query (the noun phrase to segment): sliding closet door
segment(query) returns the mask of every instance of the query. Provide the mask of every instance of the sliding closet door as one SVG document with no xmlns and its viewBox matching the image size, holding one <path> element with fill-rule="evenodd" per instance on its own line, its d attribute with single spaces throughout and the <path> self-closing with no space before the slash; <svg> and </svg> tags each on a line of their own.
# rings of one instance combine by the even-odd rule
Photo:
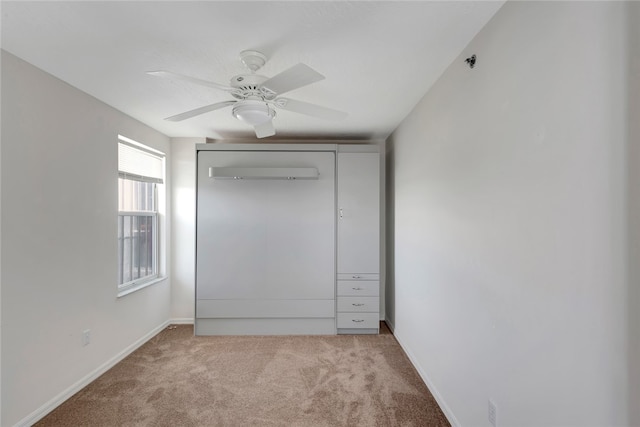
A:
<svg viewBox="0 0 640 427">
<path fill-rule="evenodd" d="M 330 319 L 323 324 L 334 326 L 335 242 L 335 154 L 330 152 L 199 151 L 198 156 L 197 256 L 196 318 L 249 319 L 297 319 L 306 317 Z M 215 171 L 226 170 L 275 171 L 288 168 L 306 168 L 318 171 L 317 179 L 288 179 L 280 177 L 237 176 L 216 176 Z M 243 332 L 242 328 L 232 327 L 231 332 Z M 269 333 L 279 333 L 271 329 L 265 329 Z M 291 333 L 285 327 L 281 333 Z"/>
</svg>

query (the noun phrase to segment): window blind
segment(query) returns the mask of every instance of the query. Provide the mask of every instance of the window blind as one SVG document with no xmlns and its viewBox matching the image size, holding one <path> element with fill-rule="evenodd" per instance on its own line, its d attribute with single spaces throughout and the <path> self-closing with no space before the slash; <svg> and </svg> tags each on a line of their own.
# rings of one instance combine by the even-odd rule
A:
<svg viewBox="0 0 640 427">
<path fill-rule="evenodd" d="M 118 142 L 118 163 L 119 177 L 126 179 L 145 182 L 150 182 L 163 184 L 163 164 L 164 156 L 137 148 L 123 142 Z"/>
</svg>

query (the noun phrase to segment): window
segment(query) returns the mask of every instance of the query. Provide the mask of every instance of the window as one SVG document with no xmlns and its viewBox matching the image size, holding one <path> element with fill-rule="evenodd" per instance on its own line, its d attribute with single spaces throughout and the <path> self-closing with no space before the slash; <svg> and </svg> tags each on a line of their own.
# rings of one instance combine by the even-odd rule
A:
<svg viewBox="0 0 640 427">
<path fill-rule="evenodd" d="M 156 150 L 120 136 L 118 146 L 118 166 L 119 170 L 118 185 L 118 287 L 120 295 L 152 283 L 159 278 L 159 223 L 159 190 L 163 187 L 164 177 L 164 154 Z"/>
</svg>

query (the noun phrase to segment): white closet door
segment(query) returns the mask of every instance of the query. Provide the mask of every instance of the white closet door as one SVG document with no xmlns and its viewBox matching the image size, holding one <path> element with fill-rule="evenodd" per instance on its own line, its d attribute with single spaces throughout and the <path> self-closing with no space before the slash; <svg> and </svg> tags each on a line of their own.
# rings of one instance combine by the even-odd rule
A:
<svg viewBox="0 0 640 427">
<path fill-rule="evenodd" d="M 380 155 L 376 153 L 353 153 L 343 152 L 338 154 L 338 207 L 339 211 L 338 228 L 338 273 L 370 273 L 379 274 L 380 244 Z"/>
<path fill-rule="evenodd" d="M 331 152 L 299 152 L 201 151 L 198 155 L 197 258 L 197 299 L 334 299 L 335 290 L 335 154 Z M 209 167 L 228 168 L 299 168 L 316 167 L 319 172 L 319 179 L 282 180 L 272 179 L 215 179 L 209 177 Z"/>
</svg>

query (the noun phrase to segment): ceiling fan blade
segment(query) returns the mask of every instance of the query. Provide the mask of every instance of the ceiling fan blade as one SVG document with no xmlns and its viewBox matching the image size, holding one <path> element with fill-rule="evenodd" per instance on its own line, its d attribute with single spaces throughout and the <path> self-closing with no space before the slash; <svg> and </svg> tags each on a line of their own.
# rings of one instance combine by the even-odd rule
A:
<svg viewBox="0 0 640 427">
<path fill-rule="evenodd" d="M 217 89 L 229 92 L 235 92 L 236 90 L 234 88 L 213 82 L 207 81 L 192 77 L 183 75 L 176 73 L 165 71 L 159 70 L 161 71 L 151 71 L 147 72 L 147 74 L 160 77 L 171 78 L 190 82 L 196 84 Z"/>
<path fill-rule="evenodd" d="M 262 124 L 254 126 L 255 131 L 257 138 L 263 138 L 275 135 L 275 128 L 274 128 L 272 120 L 270 120 Z"/>
<path fill-rule="evenodd" d="M 305 102 L 284 98 L 277 98 L 274 103 L 279 108 L 290 111 L 328 120 L 340 120 L 345 119 L 348 115 L 347 113 L 340 111 Z"/>
<path fill-rule="evenodd" d="M 209 105 L 205 106 L 192 110 L 176 115 L 167 118 L 164 120 L 171 121 L 181 121 L 199 115 L 222 108 L 235 104 L 238 101 L 230 100 Z"/>
<path fill-rule="evenodd" d="M 305 64 L 300 63 L 278 74 L 262 83 L 261 90 L 268 95 L 275 96 L 313 83 L 324 79 L 325 77 Z"/>
</svg>

